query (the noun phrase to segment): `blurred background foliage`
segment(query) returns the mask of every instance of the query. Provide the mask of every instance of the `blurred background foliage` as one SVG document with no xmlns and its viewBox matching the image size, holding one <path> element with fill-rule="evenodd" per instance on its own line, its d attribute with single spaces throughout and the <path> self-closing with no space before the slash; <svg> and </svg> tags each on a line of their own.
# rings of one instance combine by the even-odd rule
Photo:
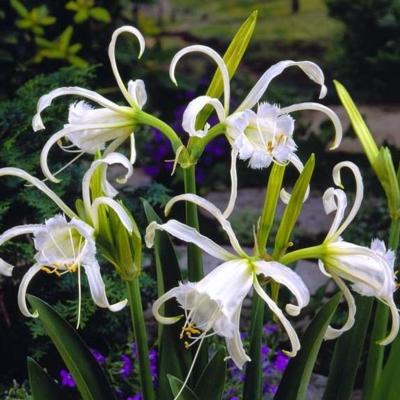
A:
<svg viewBox="0 0 400 400">
<path fill-rule="evenodd" d="M 33 133 L 30 123 L 40 96 L 59 86 L 79 86 L 92 89 L 118 102 L 122 101 L 108 62 L 107 47 L 113 30 L 124 24 L 136 25 L 145 35 L 147 48 L 142 59 L 137 61 L 138 44 L 128 36 L 118 41 L 117 58 L 124 81 L 140 78 L 144 80 L 150 98 L 145 110 L 161 116 L 183 136 L 181 120 L 184 107 L 192 98 L 206 90 L 215 66 L 203 57 L 190 56 L 184 59 L 177 72 L 179 87 L 173 86 L 168 77 L 168 65 L 175 51 L 188 44 L 203 43 L 223 52 L 238 27 L 254 9 L 258 9 L 259 17 L 254 36 L 237 74 L 232 81 L 232 103 L 238 104 L 261 74 L 272 64 L 283 59 L 307 59 L 317 62 L 326 73 L 329 89 L 327 104 L 339 103 L 330 81 L 333 77 L 344 82 L 356 99 L 377 104 L 396 104 L 400 99 L 400 0 L 228 0 L 208 2 L 196 0 L 107 1 L 103 0 L 8 0 L 0 3 L 0 167 L 17 166 L 40 177 L 39 160 L 40 149 L 50 134 L 62 128 L 72 98 L 56 100 L 45 116 L 46 131 Z M 1 247 L 0 255 L 19 266 L 13 279 L 0 278 L 0 352 L 4 361 L 0 363 L 0 394 L 3 388 L 5 399 L 28 399 L 24 387 L 12 382 L 13 378 L 22 383 L 26 377 L 25 360 L 27 352 L 39 359 L 47 352 L 45 364 L 61 369 L 60 360 L 55 357 L 43 335 L 40 325 L 21 316 L 16 306 L 16 292 L 20 278 L 32 257 L 32 244 L 26 239 Z M 365 206 L 356 226 L 348 232 L 346 239 L 368 244 L 370 232 L 377 231 L 381 236 L 387 227 L 381 193 L 361 153 L 326 152 L 331 136 L 331 125 L 325 124 L 310 132 L 310 121 L 298 120 L 296 130 L 300 158 L 304 160 L 314 151 L 317 155 L 318 164 L 313 181 L 315 189 L 321 191 L 327 188 L 327 171 L 338 161 L 349 158 L 361 166 L 365 180 L 367 197 L 372 199 Z M 173 193 L 181 191 L 180 174 L 171 175 L 173 157 L 169 144 L 159 132 L 144 128 L 136 132 L 139 157 L 135 176 L 143 174 L 145 184 L 122 188 L 122 196 L 144 230 L 145 224 L 140 198 L 145 198 L 159 210 Z M 17 224 L 40 222 L 56 212 L 54 205 L 36 190 L 15 179 L 1 179 L 0 226 L 1 231 Z M 84 301 L 82 334 L 89 344 L 109 354 L 121 355 L 130 339 L 125 311 L 117 315 L 95 309 L 89 301 Z M 222 136 L 209 145 L 197 168 L 197 179 L 204 195 L 213 190 L 226 190 L 228 182 L 229 147 Z M 31 290 L 55 306 L 59 312 L 73 323 L 76 309 L 76 282 L 69 276 L 65 279 L 44 276 L 36 278 Z M 296 70 L 290 70 L 272 84 L 265 97 L 267 101 L 284 105 L 317 98 L 317 88 Z M 71 205 L 80 194 L 79 181 L 90 160 L 86 159 L 63 171 L 62 183 L 51 187 Z M 252 245 L 252 228 L 259 210 L 239 216 L 232 221 L 243 244 Z M 150 254 L 146 253 L 146 267 L 142 279 L 144 304 L 149 304 L 154 295 L 155 285 Z M 265 171 L 254 172 L 239 164 L 239 179 L 249 187 L 261 187 L 267 181 Z M 117 300 L 121 291 L 111 269 L 106 267 L 106 280 L 111 300 Z M 54 148 L 51 164 L 55 170 L 67 162 L 69 157 Z M 223 240 L 211 222 L 202 216 L 202 229 Z M 301 234 L 295 237 L 299 245 L 310 243 L 310 238 Z M 287 177 L 291 182 L 298 174 L 289 169 Z M 330 358 L 333 349 L 328 347 L 325 357 Z"/>
</svg>

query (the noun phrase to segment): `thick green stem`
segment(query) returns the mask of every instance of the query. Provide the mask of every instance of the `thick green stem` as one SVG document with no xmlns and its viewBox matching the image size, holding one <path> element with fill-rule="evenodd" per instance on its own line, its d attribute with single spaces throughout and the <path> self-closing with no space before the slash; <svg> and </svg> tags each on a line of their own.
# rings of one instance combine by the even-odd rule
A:
<svg viewBox="0 0 400 400">
<path fill-rule="evenodd" d="M 294 252 L 287 253 L 279 259 L 279 263 L 280 262 L 285 265 L 290 264 L 299 260 L 306 259 L 321 259 L 326 253 L 325 247 L 322 243 L 322 245 L 313 246 L 293 251 Z"/>
<path fill-rule="evenodd" d="M 363 396 L 363 400 L 372 400 L 383 369 L 384 346 L 377 344 L 378 341 L 385 337 L 387 330 L 389 311 L 388 307 L 381 302 L 377 302 L 373 327 L 368 355 L 366 370 L 364 379 Z M 396 251 L 399 245 L 400 229 L 400 219 L 393 219 L 391 222 L 388 247 L 394 251 Z"/>
<path fill-rule="evenodd" d="M 129 303 L 132 323 L 137 349 L 139 364 L 139 377 L 141 385 L 143 400 L 155 400 L 155 395 L 153 387 L 150 369 L 148 345 L 141 298 L 139 283 L 138 279 L 134 279 L 126 282 L 127 286 L 128 299 Z"/>
</svg>

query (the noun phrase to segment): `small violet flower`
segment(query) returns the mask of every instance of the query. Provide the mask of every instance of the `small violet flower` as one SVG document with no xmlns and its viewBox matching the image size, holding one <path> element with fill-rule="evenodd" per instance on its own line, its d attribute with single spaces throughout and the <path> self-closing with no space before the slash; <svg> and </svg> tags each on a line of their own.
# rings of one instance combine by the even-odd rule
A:
<svg viewBox="0 0 400 400">
<path fill-rule="evenodd" d="M 122 361 L 122 365 L 120 370 L 120 374 L 125 378 L 127 378 L 132 374 L 133 370 L 133 365 L 132 361 L 130 357 L 126 355 L 122 355 L 121 357 Z"/>
<path fill-rule="evenodd" d="M 76 387 L 76 383 L 74 379 L 70 373 L 66 370 L 65 369 L 61 369 L 60 371 L 61 385 L 65 387 L 74 388 Z"/>
</svg>

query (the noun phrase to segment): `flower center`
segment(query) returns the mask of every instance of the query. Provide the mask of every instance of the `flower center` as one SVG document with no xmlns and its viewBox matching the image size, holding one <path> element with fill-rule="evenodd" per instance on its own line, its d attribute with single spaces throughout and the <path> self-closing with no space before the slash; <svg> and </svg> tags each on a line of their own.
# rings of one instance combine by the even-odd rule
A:
<svg viewBox="0 0 400 400">
<path fill-rule="evenodd" d="M 196 328 L 196 326 L 194 323 L 186 321 L 186 322 L 181 331 L 180 335 L 180 339 L 185 341 L 184 342 L 185 347 L 187 350 L 190 346 L 189 341 L 185 339 L 196 340 L 202 333 L 201 329 Z M 195 337 L 192 335 L 196 335 Z"/>
</svg>

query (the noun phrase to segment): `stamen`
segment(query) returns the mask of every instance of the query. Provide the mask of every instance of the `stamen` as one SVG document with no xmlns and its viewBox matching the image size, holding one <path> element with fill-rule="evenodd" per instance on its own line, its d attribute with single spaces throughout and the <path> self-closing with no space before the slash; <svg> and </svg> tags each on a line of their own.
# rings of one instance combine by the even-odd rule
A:
<svg viewBox="0 0 400 400">
<path fill-rule="evenodd" d="M 61 275 L 61 273 L 56 269 L 58 268 L 52 267 L 53 268 L 46 267 L 42 267 L 41 270 L 48 274 L 54 274 L 58 277 L 62 276 Z"/>
</svg>

